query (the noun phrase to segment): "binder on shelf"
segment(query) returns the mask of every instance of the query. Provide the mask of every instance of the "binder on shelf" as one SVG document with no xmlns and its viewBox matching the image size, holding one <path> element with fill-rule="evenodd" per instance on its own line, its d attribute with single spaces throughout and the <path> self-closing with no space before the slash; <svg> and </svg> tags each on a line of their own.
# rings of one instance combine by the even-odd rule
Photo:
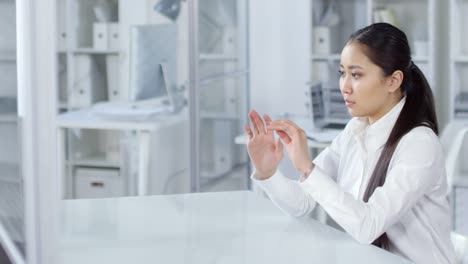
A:
<svg viewBox="0 0 468 264">
<path fill-rule="evenodd" d="M 105 23 L 94 23 L 93 26 L 93 48 L 96 50 L 107 50 L 108 48 L 108 25 Z"/>
<path fill-rule="evenodd" d="M 114 51 L 118 51 L 120 47 L 120 39 L 119 24 L 117 23 L 108 23 L 108 27 L 107 31 L 108 35 L 107 38 L 108 42 L 108 46 L 109 50 Z"/>
<path fill-rule="evenodd" d="M 341 44 L 338 39 L 337 28 L 336 26 L 315 26 L 313 29 L 313 49 L 314 53 L 319 54 L 331 54 L 337 52 L 339 49 Z"/>
</svg>

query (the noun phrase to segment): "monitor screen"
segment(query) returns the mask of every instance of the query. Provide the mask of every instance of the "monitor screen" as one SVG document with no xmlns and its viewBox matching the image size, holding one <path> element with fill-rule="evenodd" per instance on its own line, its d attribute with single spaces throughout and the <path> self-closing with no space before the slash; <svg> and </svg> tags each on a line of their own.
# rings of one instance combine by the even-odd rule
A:
<svg viewBox="0 0 468 264">
<path fill-rule="evenodd" d="M 176 85 L 176 42 L 177 36 L 176 25 L 172 24 L 159 24 L 157 25 L 140 25 L 131 27 L 130 38 L 130 81 L 131 99 L 134 101 L 145 100 L 157 98 L 170 97 Z"/>
<path fill-rule="evenodd" d="M 314 128 L 319 129 L 343 129 L 349 120 L 350 116 L 345 105 L 339 89 L 324 89 L 322 81 L 315 81 L 310 84 L 309 101 L 309 115 L 312 119 Z"/>
</svg>

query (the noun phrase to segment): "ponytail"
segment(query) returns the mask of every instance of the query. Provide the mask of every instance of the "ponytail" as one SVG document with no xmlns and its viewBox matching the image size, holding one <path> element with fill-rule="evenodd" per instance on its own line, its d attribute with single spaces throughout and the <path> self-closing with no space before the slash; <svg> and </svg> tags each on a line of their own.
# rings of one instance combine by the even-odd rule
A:
<svg viewBox="0 0 468 264">
<path fill-rule="evenodd" d="M 383 23 L 377 23 L 364 28 L 352 34 L 348 42 L 356 41 L 366 47 L 365 51 L 368 58 L 374 63 L 381 68 L 387 77 L 397 70 L 401 70 L 404 74 L 403 81 L 401 87 L 402 92 L 406 97 L 405 103 L 384 147 L 371 176 L 363 197 L 364 202 L 368 202 L 370 198 L 376 189 L 384 184 L 391 159 L 398 144 L 402 137 L 416 127 L 421 126 L 425 126 L 430 128 L 438 135 L 438 129 L 433 94 L 429 84 L 421 70 L 412 62 L 410 54 L 410 50 L 406 36 L 401 30 L 389 24 Z M 389 241 L 385 232 L 371 244 L 389 250 Z"/>
<path fill-rule="evenodd" d="M 430 128 L 438 135 L 438 130 L 432 91 L 424 75 L 418 67 L 411 62 L 408 79 L 412 80 L 406 91 L 406 97 L 405 104 L 393 128 L 378 160 L 375 168 L 371 176 L 364 195 L 363 200 L 367 202 L 375 190 L 384 184 L 388 170 L 389 164 L 400 139 L 414 128 L 420 126 L 426 126 Z M 385 232 L 371 244 L 389 250 L 389 241 L 386 233 Z"/>
</svg>

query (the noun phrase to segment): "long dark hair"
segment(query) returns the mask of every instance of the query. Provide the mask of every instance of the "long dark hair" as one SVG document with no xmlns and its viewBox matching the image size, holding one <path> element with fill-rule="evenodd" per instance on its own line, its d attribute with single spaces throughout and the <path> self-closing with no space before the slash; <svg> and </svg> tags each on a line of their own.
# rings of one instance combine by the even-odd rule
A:
<svg viewBox="0 0 468 264">
<path fill-rule="evenodd" d="M 412 62 L 410 49 L 407 38 L 404 32 L 389 24 L 385 23 L 376 23 L 352 33 L 347 43 L 357 43 L 363 45 L 365 54 L 373 63 L 381 68 L 385 76 L 389 76 L 398 70 L 402 71 L 404 76 L 401 86 L 402 93 L 406 96 L 406 100 L 402 110 L 386 142 L 372 174 L 363 197 L 364 201 L 367 202 L 375 190 L 384 184 L 390 161 L 397 146 L 401 138 L 415 127 L 424 126 L 431 128 L 438 135 L 438 128 L 432 91 L 424 75 L 418 67 Z M 385 249 L 389 249 L 389 241 L 385 232 L 372 243 L 372 244 Z"/>
</svg>

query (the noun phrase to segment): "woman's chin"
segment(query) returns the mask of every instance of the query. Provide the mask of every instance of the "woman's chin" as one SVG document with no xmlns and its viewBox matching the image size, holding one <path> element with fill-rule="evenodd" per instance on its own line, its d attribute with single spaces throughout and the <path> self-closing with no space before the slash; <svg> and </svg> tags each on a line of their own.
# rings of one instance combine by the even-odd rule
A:
<svg viewBox="0 0 468 264">
<path fill-rule="evenodd" d="M 352 108 L 348 108 L 348 113 L 353 117 L 362 117 L 366 115 L 363 113 L 362 113 L 356 109 Z"/>
</svg>

